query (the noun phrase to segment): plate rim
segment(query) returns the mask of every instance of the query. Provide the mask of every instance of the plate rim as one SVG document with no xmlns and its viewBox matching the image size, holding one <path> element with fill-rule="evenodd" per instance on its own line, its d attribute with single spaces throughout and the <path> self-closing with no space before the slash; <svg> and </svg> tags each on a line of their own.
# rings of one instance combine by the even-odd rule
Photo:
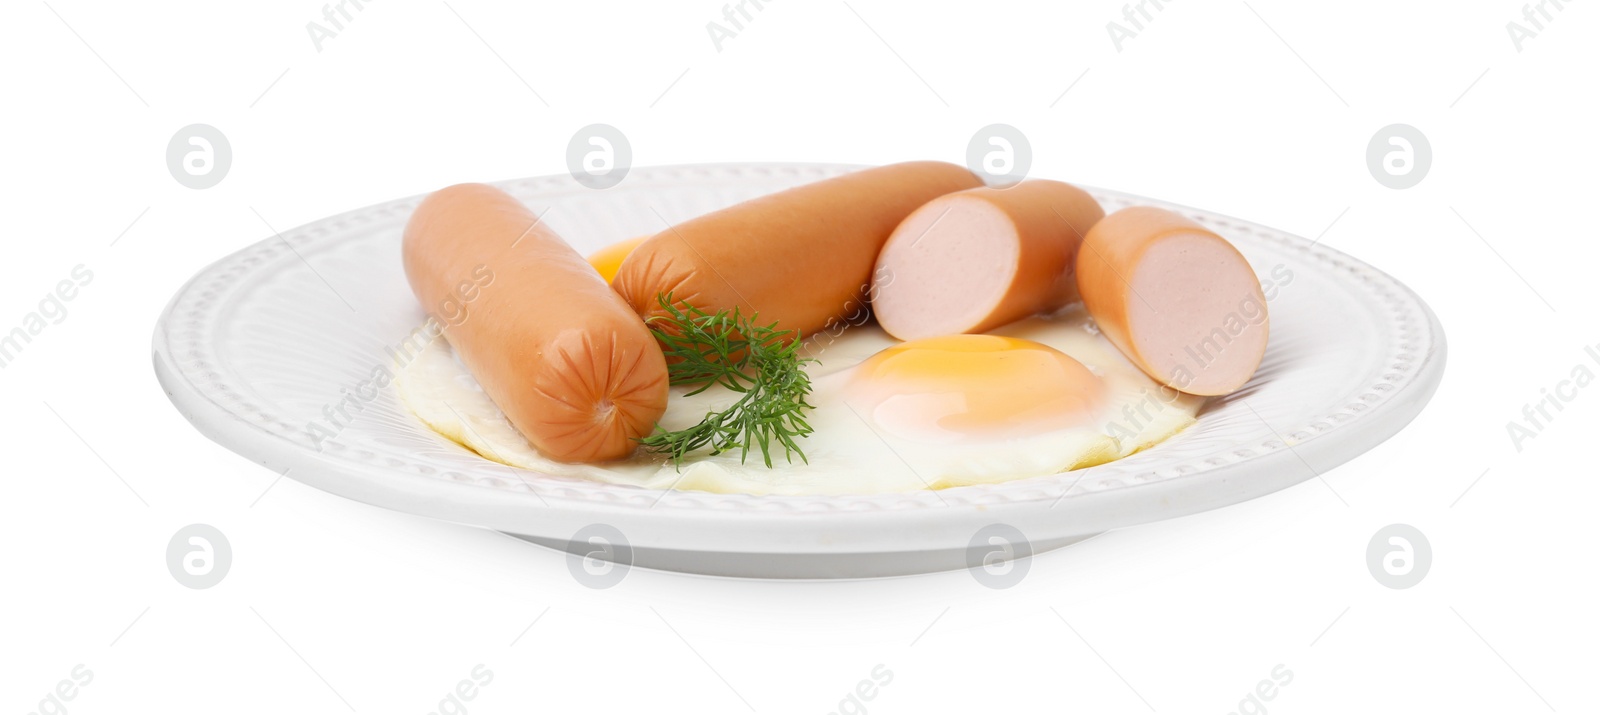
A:
<svg viewBox="0 0 1600 715">
<path fill-rule="evenodd" d="M 1150 492 L 1198 487 L 1240 471 L 1259 471 L 1317 461 L 1324 469 L 1236 499 L 1202 499 L 1186 507 L 1117 524 L 1145 523 L 1248 500 L 1311 478 L 1377 446 L 1413 420 L 1438 390 L 1447 356 L 1446 336 L 1436 315 L 1423 299 L 1402 282 L 1359 259 L 1283 231 L 1209 211 L 1118 191 L 1080 185 L 1089 192 L 1172 209 L 1261 233 L 1289 248 L 1297 240 L 1320 261 L 1343 262 L 1367 271 L 1412 302 L 1423 317 L 1428 344 L 1411 369 L 1411 376 L 1381 401 L 1334 431 L 1342 437 L 1331 440 L 1324 434 L 1236 461 L 1171 477 L 1072 494 L 1075 481 L 1058 490 L 1068 473 L 1002 483 L 899 494 L 810 495 L 806 496 L 724 494 L 666 491 L 597 483 L 599 488 L 655 497 L 647 507 L 635 499 L 605 499 L 533 490 L 511 490 L 414 473 L 316 451 L 262 428 L 218 402 L 187 377 L 174 356 L 170 336 L 176 310 L 201 281 L 278 238 L 302 234 L 315 227 L 416 203 L 425 194 L 381 202 L 330 216 L 247 245 L 208 264 L 182 284 L 162 310 L 153 335 L 153 360 L 158 379 L 178 410 L 208 438 L 237 453 L 320 489 L 368 503 L 437 518 L 526 533 L 530 514 L 613 517 L 665 527 L 688 520 L 707 525 L 737 526 L 785 524 L 808 530 L 815 521 L 850 521 L 852 537 L 864 521 L 899 530 L 909 521 L 942 520 L 960 512 L 983 512 L 989 518 L 1037 509 L 1042 502 L 1068 500 L 1078 505 L 1122 503 Z M 788 162 L 755 162 L 634 167 L 625 186 L 639 187 L 651 182 L 670 183 L 683 174 L 802 170 L 838 173 L 861 167 L 847 164 Z M 587 192 L 564 174 L 491 182 L 503 188 L 521 187 L 573 188 L 569 193 Z M 894 508 L 802 508 L 807 505 L 832 501 L 897 503 Z M 1033 495 L 995 495 L 1008 485 L 1016 492 L 1021 481 L 1037 488 Z M 322 471 L 359 475 L 366 484 L 342 484 Z M 952 503 L 943 497 L 952 494 L 972 497 Z M 554 480 L 568 479 L 519 470 Z M 750 508 L 731 508 L 720 504 L 746 505 Z M 762 544 L 741 544 L 761 550 Z"/>
</svg>

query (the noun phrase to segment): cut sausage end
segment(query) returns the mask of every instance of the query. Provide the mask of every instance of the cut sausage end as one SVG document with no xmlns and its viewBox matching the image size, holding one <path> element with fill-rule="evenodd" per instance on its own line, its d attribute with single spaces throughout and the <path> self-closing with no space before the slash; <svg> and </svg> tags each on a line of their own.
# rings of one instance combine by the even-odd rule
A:
<svg viewBox="0 0 1600 715">
<path fill-rule="evenodd" d="M 874 265 L 887 239 L 904 219 L 933 198 L 980 186 L 982 181 L 964 167 L 938 162 L 912 162 L 861 170 L 762 196 L 680 223 L 645 241 L 621 265 L 612 286 L 641 316 L 656 315 L 657 296 L 671 291 L 673 298 L 711 313 L 740 307 L 744 314 L 759 313 L 759 321 L 808 336 L 860 311 L 863 291 L 869 289 Z"/>
<path fill-rule="evenodd" d="M 1265 299 L 1256 276 L 1239 252 L 1217 235 L 1201 232 L 1178 232 L 1163 236 L 1150 243 L 1127 278 L 1131 295 L 1127 296 L 1128 336 L 1135 358 L 1155 379 L 1184 392 L 1199 395 L 1221 395 L 1235 391 L 1251 378 L 1262 360 L 1269 333 Z"/>
<path fill-rule="evenodd" d="M 1006 212 L 987 200 L 953 194 L 930 202 L 913 213 L 896 229 L 880 254 L 870 295 L 874 312 L 882 328 L 896 338 L 906 340 L 965 333 L 978 328 L 993 312 L 1016 276 L 1020 246 L 1017 227 Z"/>
</svg>

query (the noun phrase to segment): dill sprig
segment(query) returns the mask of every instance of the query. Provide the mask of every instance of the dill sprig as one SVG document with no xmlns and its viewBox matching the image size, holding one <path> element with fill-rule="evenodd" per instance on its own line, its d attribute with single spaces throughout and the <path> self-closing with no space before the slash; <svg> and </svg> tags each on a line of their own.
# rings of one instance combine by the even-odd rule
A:
<svg viewBox="0 0 1600 715">
<path fill-rule="evenodd" d="M 772 440 L 782 445 L 787 462 L 796 454 L 807 461 L 796 440 L 813 432 L 802 413 L 814 407 L 805 401 L 812 387 L 802 365 L 813 360 L 799 357 L 800 336 L 793 330 L 777 330 L 777 322 L 764 326 L 755 323 L 756 315 L 742 316 L 737 308 L 710 314 L 689 304 L 674 302 L 670 293 L 657 297 L 665 314 L 649 316 L 645 323 L 660 341 L 669 362 L 670 385 L 702 385 L 686 395 L 700 394 L 716 384 L 742 394 L 736 402 L 722 412 L 709 412 L 701 422 L 684 430 L 667 431 L 658 424 L 653 434 L 639 441 L 649 451 L 667 454 L 678 467 L 690 452 L 708 446 L 713 456 L 739 448 L 742 464 L 753 446 L 759 449 L 767 467 L 772 467 Z"/>
</svg>

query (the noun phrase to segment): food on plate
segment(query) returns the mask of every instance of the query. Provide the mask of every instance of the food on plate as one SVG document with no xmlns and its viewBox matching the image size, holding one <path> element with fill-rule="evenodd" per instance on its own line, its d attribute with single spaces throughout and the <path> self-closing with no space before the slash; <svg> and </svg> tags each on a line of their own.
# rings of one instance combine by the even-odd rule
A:
<svg viewBox="0 0 1600 715">
<path fill-rule="evenodd" d="M 591 254 L 587 259 L 607 283 L 612 282 L 626 257 L 650 236 L 644 235 L 621 241 L 607 246 Z"/>
<path fill-rule="evenodd" d="M 515 198 L 487 184 L 460 184 L 432 193 L 417 207 L 405 229 L 402 252 L 406 275 L 419 302 L 427 307 L 455 299 L 474 271 L 486 266 L 500 278 L 491 285 L 477 289 L 467 318 L 444 328 L 449 343 L 486 395 L 530 444 L 549 459 L 566 462 L 592 462 L 623 458 L 635 451 L 637 440 L 649 434 L 667 407 L 668 375 L 664 358 L 654 336 L 589 263 Z"/>
<path fill-rule="evenodd" d="M 1025 318 L 988 334 L 902 343 L 871 322 L 842 332 L 819 361 L 802 365 L 811 383 L 805 420 L 813 432 L 800 441 L 806 460 L 742 460 L 739 448 L 714 455 L 697 449 L 679 466 L 667 455 L 641 450 L 624 459 L 601 464 L 578 464 L 554 460 L 527 442 L 480 389 L 445 341 L 436 341 L 396 373 L 396 384 L 403 403 L 432 429 L 492 460 L 546 474 L 648 488 L 732 493 L 794 495 L 901 493 L 1043 476 L 1120 459 L 1169 438 L 1192 423 L 1205 399 L 1164 388 L 1129 362 L 1096 331 L 1080 304 L 1052 314 Z M 660 424 L 667 431 L 689 430 L 709 413 L 724 411 L 744 396 L 718 384 L 707 389 L 674 385 Z"/>
<path fill-rule="evenodd" d="M 1150 377 L 1178 390 L 1195 395 L 1224 395 L 1239 389 L 1251 378 L 1263 359 L 1269 331 L 1266 303 L 1258 278 L 1243 255 L 1221 236 L 1172 211 L 1151 207 L 1129 207 L 1106 216 L 1089 231 L 1078 257 L 1077 281 L 1082 300 L 1105 336 Z"/>
<path fill-rule="evenodd" d="M 981 180 L 966 168 L 947 163 L 924 161 L 903 163 L 862 170 L 753 199 L 667 228 L 644 242 L 623 261 L 612 285 L 640 315 L 660 315 L 659 297 L 668 294 L 710 313 L 739 308 L 745 315 L 758 314 L 763 321 L 806 336 L 860 307 L 881 247 L 902 220 L 921 205 L 941 195 L 982 185 Z"/>
<path fill-rule="evenodd" d="M 399 369 L 395 384 L 402 403 L 435 431 L 493 461 L 544 473 L 648 488 L 793 495 L 906 492 L 1050 475 L 1120 459 L 1165 440 L 1193 423 L 1207 396 L 1231 393 L 1248 381 L 1262 360 L 1268 331 L 1264 292 L 1245 258 L 1221 236 L 1172 211 L 1138 206 L 1107 214 L 1089 193 L 1063 182 L 1031 179 L 1005 189 L 985 187 L 965 168 L 936 162 L 916 162 L 860 171 L 745 202 L 581 257 L 516 199 L 489 186 L 470 184 L 440 190 L 421 203 L 404 231 L 405 270 L 422 305 L 460 304 L 463 317 Z M 476 267 L 493 269 L 493 283 L 470 281 Z"/>
<path fill-rule="evenodd" d="M 754 445 L 768 468 L 772 466 L 772 441 L 783 448 L 786 461 L 805 454 L 795 441 L 812 433 L 802 414 L 813 406 L 805 402 L 811 388 L 810 377 L 802 368 L 809 359 L 799 357 L 800 344 L 792 332 L 756 322 L 755 316 L 743 316 L 737 308 L 711 314 L 666 295 L 659 302 L 664 314 L 651 316 L 645 321 L 661 342 L 668 360 L 670 385 L 698 386 L 689 396 L 717 387 L 740 393 L 740 397 L 725 410 L 709 412 L 701 422 L 685 429 L 669 431 L 658 427 L 656 432 L 640 442 L 648 450 L 669 455 L 680 466 L 689 453 L 706 447 L 713 456 L 739 448 L 742 463 Z"/>
<path fill-rule="evenodd" d="M 1099 204 L 1083 190 L 1056 180 L 1029 180 L 1005 189 L 981 187 L 944 195 L 918 208 L 897 227 L 879 255 L 872 290 L 872 309 L 883 329 L 903 341 L 963 333 L 980 333 L 1036 313 L 1058 309 L 1075 298 L 1073 265 L 1082 238 L 1105 214 Z"/>
</svg>

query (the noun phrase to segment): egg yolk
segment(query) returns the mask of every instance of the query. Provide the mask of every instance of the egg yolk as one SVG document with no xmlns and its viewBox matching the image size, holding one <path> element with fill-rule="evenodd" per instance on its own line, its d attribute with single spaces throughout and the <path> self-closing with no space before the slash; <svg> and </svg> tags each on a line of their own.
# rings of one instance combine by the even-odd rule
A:
<svg viewBox="0 0 1600 715">
<path fill-rule="evenodd" d="M 589 256 L 587 260 L 602 276 L 608 284 L 612 282 L 625 258 L 650 236 L 640 236 L 635 238 L 624 240 L 603 248 Z"/>
<path fill-rule="evenodd" d="M 1027 437 L 1089 424 L 1107 399 L 1104 383 L 1081 363 L 1061 351 L 1034 341 L 991 335 L 954 335 L 906 342 L 881 351 L 857 367 L 848 404 L 885 431 L 907 439 L 977 441 Z"/>
</svg>

